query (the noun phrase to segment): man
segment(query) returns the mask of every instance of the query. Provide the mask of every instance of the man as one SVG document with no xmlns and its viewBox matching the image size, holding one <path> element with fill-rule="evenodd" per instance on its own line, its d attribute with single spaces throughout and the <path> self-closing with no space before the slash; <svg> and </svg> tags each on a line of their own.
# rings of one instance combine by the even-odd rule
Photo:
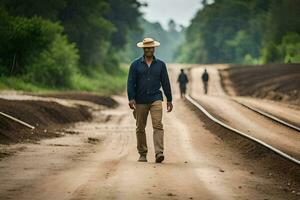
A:
<svg viewBox="0 0 300 200">
<path fill-rule="evenodd" d="M 204 88 L 204 93 L 207 94 L 208 90 L 208 86 L 209 76 L 206 69 L 205 69 L 202 75 L 202 80 Z"/>
<path fill-rule="evenodd" d="M 187 75 L 185 74 L 183 69 L 181 69 L 181 72 L 178 77 L 177 81 L 179 84 L 180 94 L 181 98 L 183 98 L 186 92 L 186 84 L 189 82 L 188 79 Z"/>
<path fill-rule="evenodd" d="M 141 42 L 137 43 L 137 47 L 143 48 L 144 55 L 132 62 L 129 71 L 127 86 L 127 90 L 129 103 L 129 107 L 133 110 L 133 114 L 136 120 L 137 149 L 140 156 L 138 161 L 143 162 L 147 162 L 147 154 L 148 150 L 147 146 L 145 130 L 148 113 L 150 112 L 152 121 L 155 156 L 156 163 L 161 163 L 164 159 L 164 131 L 162 121 L 162 106 L 163 96 L 160 89 L 162 85 L 164 93 L 167 98 L 167 112 L 171 112 L 173 108 L 172 101 L 171 87 L 170 84 L 166 64 L 154 56 L 155 48 L 161 44 L 151 38 L 146 38 Z"/>
</svg>

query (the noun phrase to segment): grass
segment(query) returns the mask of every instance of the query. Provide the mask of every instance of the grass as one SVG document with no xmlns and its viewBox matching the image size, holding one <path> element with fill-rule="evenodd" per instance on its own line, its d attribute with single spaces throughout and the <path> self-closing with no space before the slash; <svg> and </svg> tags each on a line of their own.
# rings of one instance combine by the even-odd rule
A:
<svg viewBox="0 0 300 200">
<path fill-rule="evenodd" d="M 117 74 L 112 75 L 105 73 L 95 73 L 91 76 L 85 76 L 81 74 L 76 74 L 73 78 L 72 84 L 73 83 L 72 89 L 76 90 L 85 91 L 95 92 L 99 92 L 102 94 L 117 94 L 122 92 L 125 91 L 126 87 L 127 75 L 128 74 L 127 69 L 123 68 L 121 68 L 121 72 L 120 70 Z"/>
<path fill-rule="evenodd" d="M 120 71 L 117 72 L 113 75 L 103 72 L 95 72 L 89 76 L 77 73 L 72 78 L 72 84 L 68 87 L 64 87 L 54 88 L 36 84 L 31 82 L 25 81 L 26 79 L 21 76 L 19 77 L 0 77 L 0 90 L 17 90 L 30 92 L 41 93 L 53 92 L 72 91 L 81 91 L 96 92 L 100 94 L 105 95 L 119 94 L 125 91 L 128 72 L 128 70 L 124 65 L 120 67 Z"/>
<path fill-rule="evenodd" d="M 0 90 L 18 90 L 34 92 L 52 90 L 49 88 L 45 87 L 33 84 L 34 83 L 27 82 L 23 80 L 23 77 L 0 77 Z"/>
</svg>

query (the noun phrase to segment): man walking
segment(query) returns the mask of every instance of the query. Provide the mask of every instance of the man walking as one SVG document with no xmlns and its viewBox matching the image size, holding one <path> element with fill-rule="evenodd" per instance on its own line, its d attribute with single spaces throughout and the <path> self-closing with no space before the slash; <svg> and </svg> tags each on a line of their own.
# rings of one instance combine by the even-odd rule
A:
<svg viewBox="0 0 300 200">
<path fill-rule="evenodd" d="M 202 80 L 204 88 L 204 93 L 207 94 L 208 90 L 208 86 L 209 76 L 206 69 L 205 69 L 202 75 Z"/>
<path fill-rule="evenodd" d="M 181 98 L 183 98 L 186 92 L 186 84 L 189 82 L 188 79 L 187 75 L 185 74 L 183 69 L 181 69 L 181 72 L 178 77 L 177 81 L 179 84 L 180 94 Z"/>
<path fill-rule="evenodd" d="M 162 106 L 163 96 L 161 90 L 160 91 L 161 85 L 167 100 L 167 112 L 171 112 L 173 108 L 171 88 L 167 70 L 165 63 L 154 56 L 155 48 L 161 44 L 151 38 L 146 38 L 141 42 L 137 43 L 137 47 L 143 48 L 144 54 L 143 56 L 133 61 L 130 67 L 127 84 L 127 90 L 129 103 L 129 107 L 133 110 L 133 114 L 136 120 L 137 149 L 140 156 L 138 161 L 143 162 L 147 162 L 147 153 L 148 151 L 145 131 L 148 113 L 150 112 L 152 121 L 154 146 L 155 150 L 155 157 L 156 163 L 161 163 L 164 159 L 164 131 L 162 121 Z"/>
</svg>

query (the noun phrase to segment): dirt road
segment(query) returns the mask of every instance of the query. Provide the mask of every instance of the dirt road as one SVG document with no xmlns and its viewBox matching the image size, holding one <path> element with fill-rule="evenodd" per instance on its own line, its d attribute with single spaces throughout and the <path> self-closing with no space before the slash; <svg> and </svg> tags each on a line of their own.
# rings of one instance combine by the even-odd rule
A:
<svg viewBox="0 0 300 200">
<path fill-rule="evenodd" d="M 87 122 L 77 123 L 66 131 L 72 131 L 72 135 L 68 134 L 65 137 L 43 140 L 35 144 L 18 144 L 5 147 L 17 153 L 0 161 L 0 199 L 19 199 L 30 200 L 41 199 L 45 200 L 60 199 L 156 199 L 199 199 L 203 200 L 228 199 L 299 199 L 300 195 L 299 181 L 291 180 L 285 174 L 272 168 L 272 160 L 267 157 L 262 161 L 256 156 L 249 156 L 252 152 L 246 152 L 225 141 L 214 133 L 222 130 L 206 120 L 183 100 L 179 99 L 178 88 L 175 82 L 179 69 L 177 65 L 171 65 L 169 70 L 174 94 L 174 110 L 171 114 L 164 112 L 165 142 L 165 161 L 161 164 L 155 164 L 152 136 L 151 119 L 149 118 L 147 130 L 147 137 L 149 150 L 147 163 L 137 163 L 138 156 L 136 148 L 135 123 L 133 116 L 127 105 L 127 99 L 123 96 L 115 96 L 114 99 L 118 101 L 120 105 L 117 109 L 94 111 L 94 120 Z M 107 122 L 102 122 L 104 117 Z"/>
</svg>

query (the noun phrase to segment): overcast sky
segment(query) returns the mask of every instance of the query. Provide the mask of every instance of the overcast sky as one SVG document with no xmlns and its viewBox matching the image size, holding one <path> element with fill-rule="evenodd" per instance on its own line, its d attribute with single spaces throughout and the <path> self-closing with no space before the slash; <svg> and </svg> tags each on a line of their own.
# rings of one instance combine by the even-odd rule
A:
<svg viewBox="0 0 300 200">
<path fill-rule="evenodd" d="M 140 2 L 144 2 L 148 3 L 148 7 L 145 7 L 140 10 L 144 13 L 144 16 L 148 21 L 153 22 L 159 22 L 166 28 L 169 21 L 171 19 L 175 20 L 176 23 L 181 25 L 188 26 L 191 20 L 201 6 L 201 0 L 139 0 Z"/>
</svg>

